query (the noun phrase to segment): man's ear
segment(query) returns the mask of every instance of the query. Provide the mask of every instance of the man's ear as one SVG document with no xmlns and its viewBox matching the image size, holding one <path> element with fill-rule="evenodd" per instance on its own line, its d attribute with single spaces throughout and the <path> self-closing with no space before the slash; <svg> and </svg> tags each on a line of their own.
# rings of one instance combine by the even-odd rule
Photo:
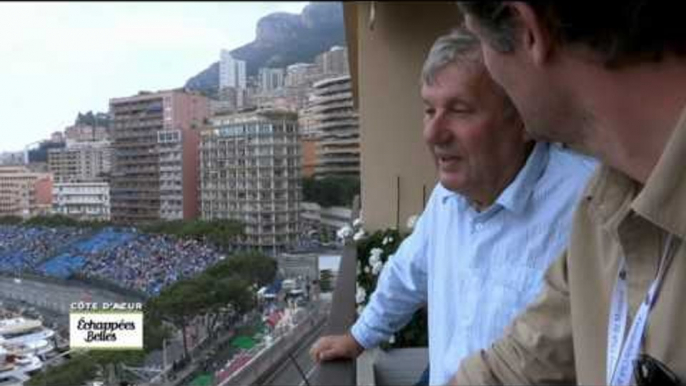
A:
<svg viewBox="0 0 686 386">
<path fill-rule="evenodd" d="M 519 49 L 528 56 L 534 65 L 539 66 L 543 64 L 549 60 L 553 52 L 553 37 L 550 31 L 539 16 L 530 5 L 524 2 L 513 2 L 508 5 L 510 8 L 517 27 L 516 31 Z"/>
</svg>

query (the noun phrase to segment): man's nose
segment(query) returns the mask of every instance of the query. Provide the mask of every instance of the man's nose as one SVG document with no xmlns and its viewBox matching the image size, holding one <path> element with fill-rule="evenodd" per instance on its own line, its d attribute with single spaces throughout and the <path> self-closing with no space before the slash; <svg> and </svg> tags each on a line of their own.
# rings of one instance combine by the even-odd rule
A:
<svg viewBox="0 0 686 386">
<path fill-rule="evenodd" d="M 427 143 L 434 144 L 441 144 L 449 142 L 451 134 L 447 127 L 447 123 L 445 118 L 442 113 L 438 113 L 425 121 L 424 128 L 424 136 Z"/>
</svg>

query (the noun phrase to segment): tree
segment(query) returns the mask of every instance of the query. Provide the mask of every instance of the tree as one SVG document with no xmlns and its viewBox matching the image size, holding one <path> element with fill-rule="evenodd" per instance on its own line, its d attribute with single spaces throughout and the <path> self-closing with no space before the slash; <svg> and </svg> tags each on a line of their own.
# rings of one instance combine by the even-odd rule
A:
<svg viewBox="0 0 686 386">
<path fill-rule="evenodd" d="M 269 284 L 273 281 L 276 275 L 278 265 L 276 261 L 270 257 L 258 252 L 249 251 L 236 254 L 214 265 L 206 270 L 207 275 L 217 278 L 223 278 L 237 275 L 247 280 L 249 284 L 255 284 L 259 287 Z"/>
<path fill-rule="evenodd" d="M 158 221 L 145 225 L 140 228 L 145 233 L 170 235 L 184 238 L 189 238 L 197 240 L 210 242 L 223 251 L 229 250 L 237 236 L 243 234 L 243 225 L 237 221 L 225 219 L 215 219 L 210 221 L 202 220 L 195 220 L 189 221 L 185 220 L 163 221 Z"/>
<path fill-rule="evenodd" d="M 196 316 L 200 314 L 205 307 L 206 300 L 204 291 L 205 283 L 198 280 L 189 279 L 185 280 L 180 280 L 162 290 L 159 296 L 149 301 L 150 305 L 150 311 L 154 317 L 167 321 L 182 330 L 184 353 L 188 356 L 188 349 L 186 333 L 186 329 L 191 320 Z"/>
<path fill-rule="evenodd" d="M 317 179 L 313 177 L 307 178 L 303 178 L 302 183 L 303 193 L 303 197 L 305 201 L 318 203 L 321 207 L 342 206 L 351 206 L 355 196 L 360 194 L 360 182 L 359 178 L 354 177 L 332 176 Z"/>
<path fill-rule="evenodd" d="M 87 381 L 94 378 L 97 373 L 97 363 L 89 353 L 75 353 L 72 358 L 61 366 L 51 367 L 40 373 L 30 378 L 26 385 L 29 386 L 41 386 L 48 385 L 52 386 L 63 385 L 83 385 Z"/>
<path fill-rule="evenodd" d="M 4 216 L 0 217 L 0 224 L 7 225 L 18 225 L 18 224 L 22 223 L 23 219 L 21 217 L 17 216 L 7 215 L 9 216 Z"/>
<path fill-rule="evenodd" d="M 143 337 L 144 341 L 144 349 L 146 353 L 162 349 L 164 340 L 170 338 L 172 332 L 169 327 L 170 326 L 164 324 L 161 318 L 156 315 L 152 312 L 145 312 L 143 325 L 144 331 Z M 146 303 L 146 311 L 148 307 Z"/>
<path fill-rule="evenodd" d="M 203 281 L 203 286 L 206 290 L 205 302 L 202 311 L 207 317 L 207 322 L 206 327 L 208 336 L 213 337 L 216 325 L 220 317 L 229 313 L 241 314 L 246 312 L 254 307 L 254 298 L 248 282 L 243 278 L 235 274 L 228 277 L 219 279 L 208 275 L 201 275 L 197 280 Z"/>
</svg>

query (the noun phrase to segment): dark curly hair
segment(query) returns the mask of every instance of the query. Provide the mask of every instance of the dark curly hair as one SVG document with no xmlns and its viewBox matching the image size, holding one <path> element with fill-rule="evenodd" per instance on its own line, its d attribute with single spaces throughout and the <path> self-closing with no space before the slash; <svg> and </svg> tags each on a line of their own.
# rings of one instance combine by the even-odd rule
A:
<svg viewBox="0 0 686 386">
<path fill-rule="evenodd" d="M 567 45 L 578 44 L 587 46 L 597 53 L 607 68 L 617 68 L 627 65 L 645 62 L 660 62 L 666 54 L 682 55 L 686 54 L 686 24 L 683 20 L 686 10 L 686 1 L 673 1 L 624 0 L 620 2 L 602 1 L 588 3 L 553 1 L 535 1 L 527 2 L 558 43 Z M 483 30 L 488 44 L 500 52 L 510 52 L 515 49 L 514 33 L 518 27 L 518 20 L 513 17 L 512 8 L 508 6 L 508 2 L 498 1 L 458 1 L 458 5 L 464 14 L 468 14 L 476 20 Z"/>
</svg>

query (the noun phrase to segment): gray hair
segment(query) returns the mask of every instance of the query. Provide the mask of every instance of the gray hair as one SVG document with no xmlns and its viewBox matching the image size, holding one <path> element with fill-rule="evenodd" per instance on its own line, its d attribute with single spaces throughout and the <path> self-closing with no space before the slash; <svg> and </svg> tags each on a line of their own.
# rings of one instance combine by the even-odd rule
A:
<svg viewBox="0 0 686 386">
<path fill-rule="evenodd" d="M 436 40 L 431 48 L 425 61 L 421 73 L 421 80 L 423 84 L 433 85 L 437 74 L 448 65 L 453 63 L 476 64 L 482 65 L 482 59 L 480 46 L 480 42 L 477 37 L 467 30 L 461 27 L 454 29 L 449 33 L 440 37 Z"/>
<path fill-rule="evenodd" d="M 480 41 L 476 36 L 464 27 L 456 27 L 447 34 L 441 36 L 435 41 L 428 54 L 421 71 L 421 84 L 434 85 L 437 74 L 447 66 L 451 64 L 463 64 L 485 69 L 482 56 Z M 520 119 L 519 115 L 510 98 L 498 83 L 493 82 L 494 86 L 499 94 L 503 96 L 507 119 Z"/>
</svg>

